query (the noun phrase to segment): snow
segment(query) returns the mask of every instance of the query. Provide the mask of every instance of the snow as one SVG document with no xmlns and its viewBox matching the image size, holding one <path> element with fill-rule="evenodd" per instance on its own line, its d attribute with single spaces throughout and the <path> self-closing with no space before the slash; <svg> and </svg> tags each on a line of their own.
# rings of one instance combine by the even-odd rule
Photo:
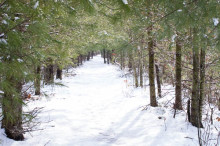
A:
<svg viewBox="0 0 220 146">
<path fill-rule="evenodd" d="M 15 20 L 19 20 L 20 18 L 19 17 L 15 17 Z"/>
<path fill-rule="evenodd" d="M 101 31 L 97 34 L 101 35 L 105 34 L 103 35 L 109 35 L 109 34 L 106 30 L 102 30 L 104 31 Z"/>
<path fill-rule="evenodd" d="M 7 44 L 7 40 L 3 38 L 1 40 L 0 38 L 0 43 Z"/>
<path fill-rule="evenodd" d="M 34 10 L 35 9 L 39 6 L 39 1 L 37 1 L 34 6 Z"/>
<path fill-rule="evenodd" d="M 3 25 L 4 24 L 8 24 L 6 20 L 2 20 Z"/>
<path fill-rule="evenodd" d="M 32 99 L 24 110 L 27 111 L 39 107 L 44 107 L 37 120 L 43 123 L 37 128 L 44 129 L 25 134 L 25 141 L 14 141 L 6 138 L 2 129 L 0 136 L 1 144 L 7 146 L 44 146 L 42 145 L 51 146 L 136 146 L 174 146 L 178 145 L 185 146 L 198 146 L 197 135 L 197 129 L 191 126 L 186 120 L 186 113 L 182 111 L 178 111 L 175 120 L 173 117 L 173 112 L 172 107 L 165 107 L 167 101 L 173 98 L 171 94 L 159 100 L 159 107 L 154 108 L 146 105 L 150 103 L 149 94 L 149 86 L 143 89 L 139 88 L 135 89 L 131 86 L 132 80 L 130 77 L 124 75 L 117 66 L 104 64 L 100 54 L 77 69 L 70 69 L 65 75 L 62 81 L 57 80 L 66 86 L 46 86 L 42 89 L 49 97 L 39 96 L 33 96 Z M 165 86 L 163 90 L 173 90 L 173 86 Z"/>
<path fill-rule="evenodd" d="M 17 59 L 17 61 L 21 63 L 21 62 L 25 62 L 21 59 Z"/>
<path fill-rule="evenodd" d="M 127 0 L 123 0 L 124 5 L 125 4 L 128 4 L 128 1 Z"/>
<path fill-rule="evenodd" d="M 175 35 L 177 34 L 173 35 L 171 39 L 173 43 L 174 41 L 175 43 L 175 39 L 177 35 Z"/>
<path fill-rule="evenodd" d="M 75 10 L 75 8 L 71 7 L 70 7 L 74 12 Z"/>
<path fill-rule="evenodd" d="M 3 13 L 3 16 L 7 18 L 11 18 L 7 15 L 9 14 Z"/>
<path fill-rule="evenodd" d="M 0 37 L 3 37 L 4 35 L 4 33 L 2 33 L 1 32 Z"/>
<path fill-rule="evenodd" d="M 106 35 L 108 35 L 107 31 L 104 30 L 103 33 Z"/>
<path fill-rule="evenodd" d="M 215 26 L 217 26 L 219 22 L 219 18 L 213 18 L 214 27 Z"/>
</svg>

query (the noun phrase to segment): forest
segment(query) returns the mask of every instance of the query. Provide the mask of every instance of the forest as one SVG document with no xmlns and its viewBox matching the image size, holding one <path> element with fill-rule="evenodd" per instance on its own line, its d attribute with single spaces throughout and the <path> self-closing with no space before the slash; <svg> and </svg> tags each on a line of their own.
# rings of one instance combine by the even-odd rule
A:
<svg viewBox="0 0 220 146">
<path fill-rule="evenodd" d="M 180 141 L 179 145 L 219 146 L 220 142 L 220 20 L 220 0 L 214 0 L 72 0 L 0 0 L 0 107 L 1 119 L 0 144 L 7 145 L 65 145 L 94 146 L 101 145 L 108 146 L 119 145 L 123 146 L 144 145 L 176 145 L 175 140 Z M 39 135 L 46 133 L 48 124 L 56 128 L 56 119 L 61 120 L 66 120 L 57 131 L 57 138 L 53 140 Z M 58 108 L 62 104 L 63 113 L 51 111 L 51 120 L 49 114 L 42 114 L 50 110 Z M 67 121 L 73 122 L 72 134 L 64 131 L 69 126 Z M 154 135 L 156 130 L 149 125 L 155 125 L 161 128 L 156 136 L 145 135 L 150 133 Z M 106 129 L 112 123 L 117 123 L 105 133 L 98 129 Z M 58 139 L 63 133 L 74 139 Z M 99 133 L 98 138 L 94 141 L 90 136 Z M 72 108 L 67 116 L 59 116 L 66 113 L 68 108 Z M 157 143 L 148 141 L 160 139 L 160 135 L 162 140 Z M 130 125 L 135 122 L 139 125 L 135 128 Z M 51 129 L 48 135 L 52 135 L 56 130 Z M 37 139 L 45 139 L 42 143 L 37 143 Z M 53 114 L 60 117 L 53 120 Z M 186 135 L 190 130 L 190 136 Z M 169 132 L 174 135 L 168 136 Z M 88 123 L 89 128 L 85 129 Z M 125 119 L 121 118 L 126 115 Z"/>
</svg>

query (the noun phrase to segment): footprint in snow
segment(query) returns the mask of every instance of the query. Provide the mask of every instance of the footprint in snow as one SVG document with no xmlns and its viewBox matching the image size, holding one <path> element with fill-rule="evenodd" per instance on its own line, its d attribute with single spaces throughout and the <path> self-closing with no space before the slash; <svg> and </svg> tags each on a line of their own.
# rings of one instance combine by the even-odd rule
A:
<svg viewBox="0 0 220 146">
<path fill-rule="evenodd" d="M 115 138 L 115 133 L 99 133 L 99 137 L 96 139 L 99 141 L 104 141 L 108 143 L 113 143 L 118 140 Z"/>
</svg>

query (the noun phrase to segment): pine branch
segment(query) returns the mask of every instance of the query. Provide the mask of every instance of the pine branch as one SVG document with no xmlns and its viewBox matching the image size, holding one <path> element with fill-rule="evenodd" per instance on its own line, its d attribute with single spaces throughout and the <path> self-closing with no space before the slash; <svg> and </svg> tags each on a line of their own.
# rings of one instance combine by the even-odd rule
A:
<svg viewBox="0 0 220 146">
<path fill-rule="evenodd" d="M 7 0 L 3 1 L 0 5 L 0 8 L 5 4 Z"/>
<path fill-rule="evenodd" d="M 11 28 L 10 28 L 4 32 L 6 34 L 16 28 L 30 20 L 30 18 L 26 18 L 26 19 L 17 24 Z"/>
<path fill-rule="evenodd" d="M 106 4 L 105 3 L 100 1 L 97 1 L 95 2 L 101 5 L 106 7 L 111 10 L 119 10 L 119 8 L 114 8 L 110 7 Z"/>
<path fill-rule="evenodd" d="M 180 9 L 183 8 L 181 7 L 183 6 L 179 7 L 168 13 L 163 16 L 155 21 L 154 22 L 154 23 L 149 26 L 148 26 L 146 30 L 150 29 L 154 24 L 159 22 L 171 15 L 176 12 Z M 190 5 L 198 0 L 193 0 L 193 1 L 186 4 L 185 5 L 185 6 Z"/>
<path fill-rule="evenodd" d="M 207 36 L 210 36 L 218 27 L 219 25 L 220 27 L 220 23 L 218 23 L 210 32 Z"/>
</svg>

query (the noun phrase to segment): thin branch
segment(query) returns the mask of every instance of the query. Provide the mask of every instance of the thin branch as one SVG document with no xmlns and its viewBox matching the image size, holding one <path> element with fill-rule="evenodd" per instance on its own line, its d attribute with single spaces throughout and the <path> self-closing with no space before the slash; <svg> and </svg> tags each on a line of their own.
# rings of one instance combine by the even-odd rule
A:
<svg viewBox="0 0 220 146">
<path fill-rule="evenodd" d="M 5 4 L 7 0 L 3 1 L 0 5 L 0 8 Z"/>
</svg>

